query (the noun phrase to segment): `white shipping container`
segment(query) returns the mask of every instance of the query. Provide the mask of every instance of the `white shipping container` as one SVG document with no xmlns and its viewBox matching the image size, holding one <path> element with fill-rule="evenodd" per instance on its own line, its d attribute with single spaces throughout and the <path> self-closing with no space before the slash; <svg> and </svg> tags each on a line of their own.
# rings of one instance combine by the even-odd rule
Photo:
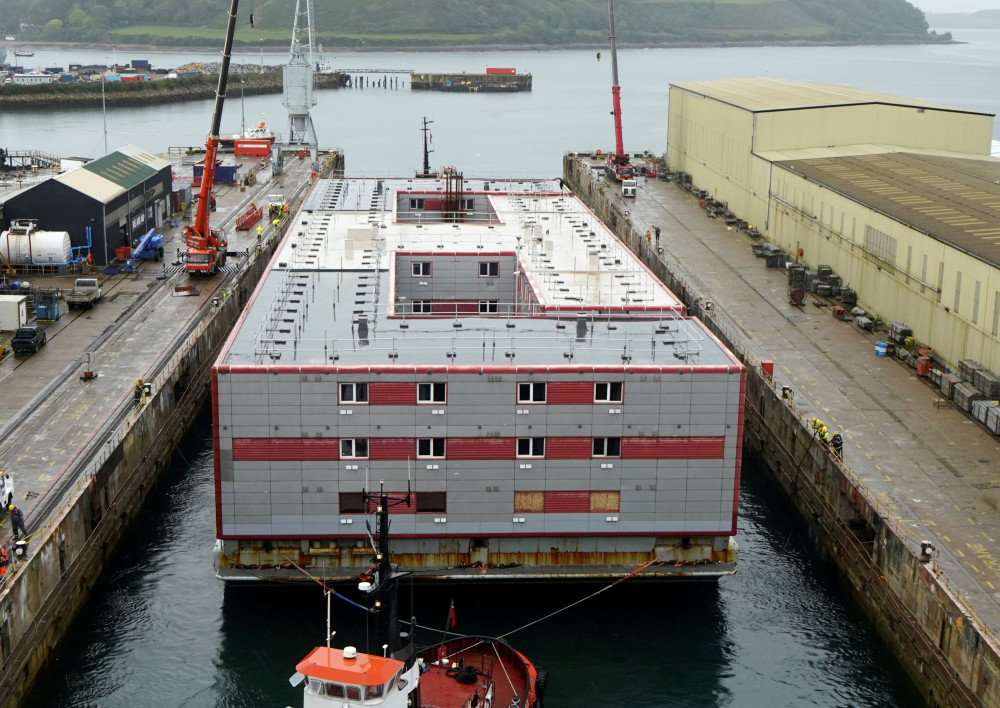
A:
<svg viewBox="0 0 1000 708">
<path fill-rule="evenodd" d="M 5 331 L 13 331 L 27 323 L 27 313 L 26 296 L 22 295 L 0 295 L 0 330 Z"/>
</svg>

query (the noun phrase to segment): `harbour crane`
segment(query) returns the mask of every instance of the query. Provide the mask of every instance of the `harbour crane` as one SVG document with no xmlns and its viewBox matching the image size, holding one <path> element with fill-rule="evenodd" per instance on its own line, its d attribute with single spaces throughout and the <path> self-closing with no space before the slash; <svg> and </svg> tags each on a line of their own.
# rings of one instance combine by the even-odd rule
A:
<svg viewBox="0 0 1000 708">
<path fill-rule="evenodd" d="M 613 115 L 614 119 L 616 144 L 615 151 L 608 154 L 605 166 L 605 172 L 607 176 L 622 184 L 623 196 L 635 197 L 636 187 L 636 171 L 624 149 L 622 127 L 620 88 L 619 82 L 614 17 L 614 5 L 613 0 L 608 0 L 609 26 L 609 37 L 611 50 Z"/>
<path fill-rule="evenodd" d="M 205 158 L 194 224 L 185 226 L 184 237 L 187 248 L 185 271 L 192 274 L 214 275 L 225 265 L 228 244 L 224 230 L 210 227 L 209 218 L 215 169 L 220 137 L 219 133 L 226 90 L 236 23 L 238 0 L 231 0 L 231 4 L 211 127 L 207 138 Z"/>
</svg>

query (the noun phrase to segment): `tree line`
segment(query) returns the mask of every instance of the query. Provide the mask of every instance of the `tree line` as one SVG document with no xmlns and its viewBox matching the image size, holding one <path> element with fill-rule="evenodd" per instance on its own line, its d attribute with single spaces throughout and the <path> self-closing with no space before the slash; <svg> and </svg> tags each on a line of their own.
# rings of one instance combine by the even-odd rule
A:
<svg viewBox="0 0 1000 708">
<path fill-rule="evenodd" d="M 415 47 L 498 44 L 503 45 L 595 46 L 608 43 L 608 21 L 606 0 L 376 0 L 325 0 L 313 4 L 315 39 L 330 47 Z M 736 3 L 707 0 L 618 0 L 616 4 L 616 34 L 621 45 L 663 46 L 689 43 L 870 42 L 933 42 L 951 38 L 929 32 L 923 13 L 905 0 L 748 0 Z M 0 33 L 17 36 L 18 41 L 46 40 L 97 43 L 148 43 L 160 45 L 215 46 L 221 42 L 229 9 L 223 0 L 0 0 Z M 243 0 L 236 40 L 239 45 L 286 44 L 290 38 L 294 7 L 290 0 L 267 0 L 249 5 Z"/>
</svg>

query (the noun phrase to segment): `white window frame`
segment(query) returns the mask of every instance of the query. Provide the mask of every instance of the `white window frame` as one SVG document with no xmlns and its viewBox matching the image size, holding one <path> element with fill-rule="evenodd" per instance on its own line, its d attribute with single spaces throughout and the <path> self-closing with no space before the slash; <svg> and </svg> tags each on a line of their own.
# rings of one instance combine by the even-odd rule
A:
<svg viewBox="0 0 1000 708">
<path fill-rule="evenodd" d="M 340 404 L 366 405 L 369 403 L 369 384 L 365 382 L 341 382 L 339 388 Z M 346 397 L 345 392 L 351 392 Z"/>
<path fill-rule="evenodd" d="M 499 311 L 499 300 L 480 300 L 478 309 L 480 314 L 497 314 Z"/>
<path fill-rule="evenodd" d="M 621 437 L 593 437 L 592 454 L 593 457 L 608 458 L 621 458 Z M 610 451 L 612 440 L 617 447 L 617 452 Z"/>
<path fill-rule="evenodd" d="M 545 437 L 526 437 L 516 439 L 516 458 L 543 458 L 545 450 Z M 522 452 L 522 444 L 526 444 L 528 450 L 526 453 Z"/>
<path fill-rule="evenodd" d="M 418 459 L 442 459 L 446 457 L 447 447 L 447 443 L 446 438 L 418 438 L 416 445 L 417 453 L 416 455 Z M 435 452 L 436 442 L 440 442 L 440 455 Z M 426 445 L 425 451 L 421 453 L 421 446 Z"/>
<path fill-rule="evenodd" d="M 419 198 L 409 197 L 409 208 L 412 210 L 425 210 L 425 198 Z"/>
<path fill-rule="evenodd" d="M 546 403 L 547 399 L 547 382 L 518 382 L 517 387 L 517 403 Z M 528 396 L 522 396 L 523 387 L 528 386 Z M 537 387 L 541 387 L 541 399 L 536 398 Z"/>
<path fill-rule="evenodd" d="M 411 277 L 432 277 L 432 263 L 429 261 L 413 261 L 411 264 Z"/>
<path fill-rule="evenodd" d="M 342 438 L 340 441 L 340 459 L 368 459 L 369 455 L 369 438 Z M 359 447 L 359 443 L 363 443 L 363 454 L 359 454 Z M 345 454 L 345 448 L 347 451 Z"/>
<path fill-rule="evenodd" d="M 442 404 L 447 403 L 447 384 L 443 382 L 425 382 L 417 384 L 417 403 L 421 405 L 434 404 Z"/>
<path fill-rule="evenodd" d="M 432 304 L 430 300 L 411 300 L 411 312 L 414 314 L 430 314 L 432 311 Z"/>
<path fill-rule="evenodd" d="M 499 261 L 479 261 L 479 277 L 499 277 Z"/>
<path fill-rule="evenodd" d="M 594 403 L 623 403 L 624 387 L 624 382 L 595 382 L 594 389 Z M 613 388 L 618 386 L 618 395 L 615 399 Z M 603 398 L 602 396 L 601 387 L 604 387 Z"/>
</svg>

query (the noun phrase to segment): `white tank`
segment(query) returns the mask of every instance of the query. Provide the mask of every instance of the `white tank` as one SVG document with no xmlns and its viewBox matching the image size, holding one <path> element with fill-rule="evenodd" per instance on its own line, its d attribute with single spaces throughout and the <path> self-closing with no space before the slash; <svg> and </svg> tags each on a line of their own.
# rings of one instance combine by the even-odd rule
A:
<svg viewBox="0 0 1000 708">
<path fill-rule="evenodd" d="M 44 231 L 36 230 L 28 234 L 11 230 L 0 233 L 0 252 L 5 260 L 13 266 L 23 265 L 29 262 L 40 265 L 66 263 L 71 259 L 71 244 L 68 232 L 62 231 Z"/>
</svg>

